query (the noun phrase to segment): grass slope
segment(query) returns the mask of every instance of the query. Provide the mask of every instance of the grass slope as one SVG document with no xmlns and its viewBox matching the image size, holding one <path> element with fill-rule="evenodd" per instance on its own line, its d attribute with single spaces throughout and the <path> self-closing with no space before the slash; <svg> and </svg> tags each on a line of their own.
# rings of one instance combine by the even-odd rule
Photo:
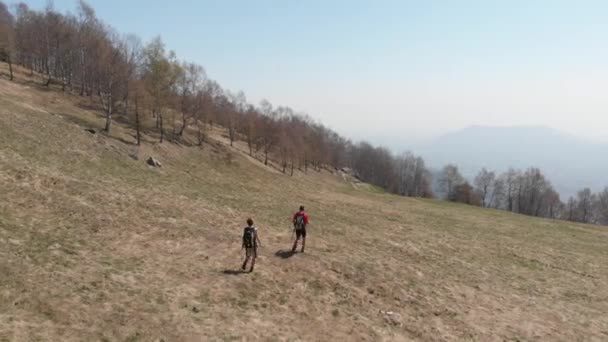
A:
<svg viewBox="0 0 608 342">
<path fill-rule="evenodd" d="M 83 108 L 84 99 L 35 86 L 0 81 L 0 340 L 160 341 L 239 340 L 421 340 L 440 341 L 463 340 L 497 341 L 510 340 L 608 340 L 608 232 L 602 228 L 532 218 L 431 200 L 401 198 L 358 187 L 326 172 L 287 177 L 218 142 L 201 148 L 152 143 L 151 136 L 139 150 L 133 144 L 132 131 L 116 123 L 111 137 L 82 130 L 86 126 L 102 127 L 100 114 Z M 241 229 L 248 215 L 256 220 L 264 246 L 254 274 L 238 274 Z M 289 216 L 301 203 L 307 205 L 312 221 L 307 253 L 286 258 L 291 239 Z M 164 162 L 161 170 L 149 169 L 143 160 L 152 155 Z"/>
</svg>

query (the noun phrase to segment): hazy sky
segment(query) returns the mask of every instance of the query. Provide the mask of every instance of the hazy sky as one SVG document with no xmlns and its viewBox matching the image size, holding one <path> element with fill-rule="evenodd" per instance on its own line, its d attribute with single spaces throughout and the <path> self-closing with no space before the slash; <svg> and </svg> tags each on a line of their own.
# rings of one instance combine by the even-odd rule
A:
<svg viewBox="0 0 608 342">
<path fill-rule="evenodd" d="M 100 18 L 122 32 L 136 33 L 146 40 L 158 34 L 181 58 L 202 64 L 210 77 L 219 81 L 225 88 L 245 91 L 250 101 L 257 103 L 263 98 L 304 111 L 341 133 L 353 138 L 367 138 L 377 143 L 391 144 L 415 142 L 470 125 L 545 125 L 595 140 L 608 141 L 608 1 L 557 0 L 535 1 L 418 1 L 242 0 L 191 1 L 89 0 Z M 76 0 L 54 0 L 55 7 L 61 10 L 75 10 Z M 26 0 L 33 8 L 43 8 L 45 0 Z"/>
</svg>

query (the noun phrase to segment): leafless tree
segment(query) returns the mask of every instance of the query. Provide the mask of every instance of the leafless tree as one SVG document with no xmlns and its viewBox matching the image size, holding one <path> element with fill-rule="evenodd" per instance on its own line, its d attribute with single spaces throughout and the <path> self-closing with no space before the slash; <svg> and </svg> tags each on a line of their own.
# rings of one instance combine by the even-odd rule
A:
<svg viewBox="0 0 608 342">
<path fill-rule="evenodd" d="M 402 196 L 419 197 L 431 197 L 431 192 L 430 188 L 431 180 L 430 181 L 431 176 L 429 171 L 426 167 L 424 161 L 421 157 L 417 156 L 410 152 L 406 152 L 396 158 L 395 162 L 397 182 L 397 187 L 396 192 Z"/>
<path fill-rule="evenodd" d="M 157 120 L 157 127 L 160 133 L 160 141 L 162 144 L 164 137 L 163 116 L 170 102 L 171 92 L 174 88 L 176 81 L 178 75 L 175 68 L 176 63 L 174 53 L 166 54 L 164 44 L 158 36 L 146 46 L 144 53 L 144 77 L 146 88 L 152 99 L 152 114 Z"/>
<path fill-rule="evenodd" d="M 488 201 L 488 206 L 497 209 L 501 208 L 503 206 L 505 199 L 505 192 L 506 194 L 504 178 L 500 177 L 494 178 L 494 180 L 490 197 Z"/>
<path fill-rule="evenodd" d="M 508 211 L 515 211 L 515 205 L 519 189 L 521 172 L 511 168 L 500 176 L 504 184 L 504 189 L 506 209 Z"/>
<path fill-rule="evenodd" d="M 491 196 L 492 191 L 492 187 L 495 181 L 495 174 L 493 171 L 489 171 L 485 168 L 482 168 L 474 180 L 475 189 L 479 196 L 481 200 L 482 206 L 485 207 L 490 206 L 492 200 L 488 201 L 488 197 Z"/>
<path fill-rule="evenodd" d="M 450 200 L 456 202 L 477 206 L 481 206 L 481 201 L 478 194 L 472 186 L 468 182 L 464 181 L 464 182 L 458 184 L 454 186 L 452 196 Z"/>
<path fill-rule="evenodd" d="M 440 186 L 447 200 L 455 200 L 455 190 L 456 186 L 464 183 L 464 179 L 460 173 L 457 166 L 452 164 L 448 164 L 442 169 L 439 181 Z"/>
<path fill-rule="evenodd" d="M 588 223 L 592 222 L 593 218 L 593 204 L 595 201 L 595 196 L 589 188 L 585 188 L 577 193 L 577 217 L 578 221 L 584 223 Z"/>
<path fill-rule="evenodd" d="M 12 65 L 15 52 L 15 21 L 13 16 L 8 9 L 4 2 L 0 1 L 0 61 L 7 61 L 9 68 L 9 77 L 11 81 L 14 79 Z"/>
<path fill-rule="evenodd" d="M 602 191 L 597 194 L 595 198 L 594 209 L 596 219 L 598 223 L 604 225 L 608 225 L 608 187 L 605 187 Z"/>
<path fill-rule="evenodd" d="M 125 50 L 123 44 L 125 43 L 119 39 L 117 33 L 108 33 L 109 39 L 103 42 L 108 45 L 101 49 L 102 54 L 98 58 L 99 63 L 98 70 L 99 97 L 106 115 L 105 131 L 109 133 L 113 114 L 119 102 L 123 100 L 128 88 L 128 79 L 126 79 L 128 67 L 126 57 L 122 54 Z"/>
</svg>

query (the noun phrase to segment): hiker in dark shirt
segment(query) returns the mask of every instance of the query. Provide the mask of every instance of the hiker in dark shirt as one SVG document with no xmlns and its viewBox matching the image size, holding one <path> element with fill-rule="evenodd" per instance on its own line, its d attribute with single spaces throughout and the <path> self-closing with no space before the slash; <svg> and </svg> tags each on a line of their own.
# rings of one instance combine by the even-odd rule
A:
<svg viewBox="0 0 608 342">
<path fill-rule="evenodd" d="M 251 259 L 251 263 L 249 272 L 253 272 L 258 248 L 262 246 L 258 235 L 258 231 L 254 224 L 253 220 L 250 217 L 247 221 L 248 226 L 244 228 L 242 242 L 242 248 L 245 249 L 245 259 L 241 269 L 245 272 L 248 261 Z"/>
</svg>

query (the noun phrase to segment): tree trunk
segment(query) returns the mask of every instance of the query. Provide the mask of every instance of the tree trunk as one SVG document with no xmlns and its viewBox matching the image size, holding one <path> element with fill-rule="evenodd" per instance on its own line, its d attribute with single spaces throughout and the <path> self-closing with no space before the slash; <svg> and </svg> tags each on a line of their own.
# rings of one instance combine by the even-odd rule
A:
<svg viewBox="0 0 608 342">
<path fill-rule="evenodd" d="M 84 74 L 83 77 L 81 81 L 82 82 L 80 88 L 80 96 L 84 96 L 85 94 L 85 86 L 86 82 Z"/>
<path fill-rule="evenodd" d="M 135 111 L 136 131 L 136 135 L 137 145 L 140 146 L 141 137 L 140 134 L 140 121 L 139 117 L 138 98 L 136 94 L 135 101 Z"/>
<path fill-rule="evenodd" d="M 187 121 L 185 112 L 183 110 L 182 112 L 182 125 L 178 133 L 178 136 L 181 137 L 182 137 L 187 125 Z"/>
<path fill-rule="evenodd" d="M 177 139 L 175 139 L 177 133 L 176 131 L 175 118 L 175 114 L 174 111 L 171 117 L 172 129 L 172 136 L 171 138 L 173 142 Z"/>
<path fill-rule="evenodd" d="M 126 89 L 124 102 L 125 102 L 124 106 L 124 110 L 123 114 L 126 115 L 128 114 L 129 108 L 129 97 L 128 84 Z"/>
<path fill-rule="evenodd" d="M 267 167 L 268 163 L 268 149 L 265 149 L 264 153 L 265 155 L 264 165 L 266 165 Z"/>
<path fill-rule="evenodd" d="M 162 113 L 158 113 L 158 118 L 160 133 L 160 143 L 162 143 L 164 138 L 163 120 L 163 116 Z"/>
<path fill-rule="evenodd" d="M 109 135 L 110 131 L 111 123 L 113 109 L 111 95 L 110 97 L 107 106 L 107 112 L 106 119 L 105 130 Z"/>
<path fill-rule="evenodd" d="M 203 145 L 203 135 L 201 130 L 201 126 L 200 123 L 197 123 L 198 133 L 197 131 L 198 139 L 198 145 L 201 146 Z"/>
<path fill-rule="evenodd" d="M 10 54 L 10 52 L 8 58 L 9 71 L 10 77 L 10 81 L 13 81 L 14 78 L 12 64 L 12 60 Z"/>
<path fill-rule="evenodd" d="M 291 165 L 291 172 L 290 176 L 293 176 L 294 172 L 294 163 L 292 158 Z"/>
</svg>

